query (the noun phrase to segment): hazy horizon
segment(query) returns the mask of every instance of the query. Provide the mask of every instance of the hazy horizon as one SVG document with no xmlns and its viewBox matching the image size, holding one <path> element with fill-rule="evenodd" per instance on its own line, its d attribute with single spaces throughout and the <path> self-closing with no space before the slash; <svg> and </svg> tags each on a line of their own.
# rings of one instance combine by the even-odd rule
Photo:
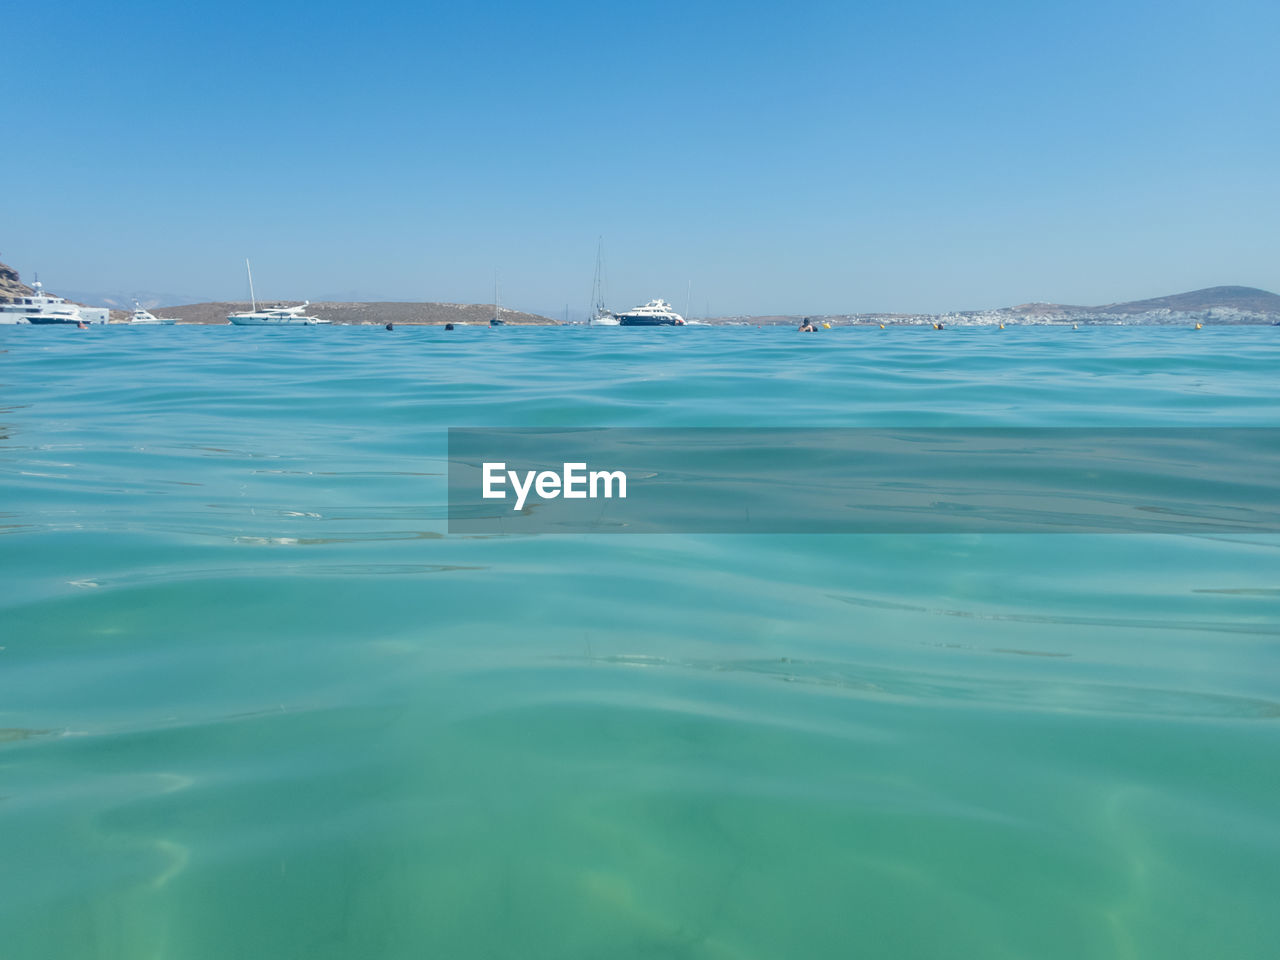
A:
<svg viewBox="0 0 1280 960">
<path fill-rule="evenodd" d="M 66 296 L 73 301 L 122 309 L 128 308 L 129 298 L 149 295 L 155 299 L 142 303 L 155 309 L 211 302 L 250 302 L 247 294 L 218 297 L 162 294 L 156 291 L 87 291 L 59 288 L 46 284 L 48 292 Z M 364 302 L 368 303 L 427 302 L 461 303 L 475 305 L 493 304 L 492 298 L 469 301 L 446 301 L 407 297 L 381 295 L 366 291 L 324 291 L 309 297 L 302 296 L 258 297 L 259 301 L 277 300 L 287 302 L 310 300 L 314 303 Z M 931 311 L 890 310 L 831 310 L 811 314 L 834 316 L 864 314 L 938 315 L 948 313 L 990 311 L 1048 301 L 1039 300 L 993 304 L 971 307 L 954 307 Z M 500 305 L 504 308 L 560 320 L 567 318 L 572 321 L 583 321 L 590 312 L 586 305 L 570 302 L 559 306 L 513 303 L 503 300 Z M 707 304 L 671 302 L 676 311 L 692 318 L 739 316 L 802 316 L 803 311 L 787 310 L 770 312 L 751 310 L 728 313 L 706 312 Z M 1134 297 L 1110 303 L 1119 304 L 1191 292 L 1179 290 L 1145 297 Z M 1103 307 L 1109 304 L 1072 303 L 1053 301 L 1066 306 L 1089 307 Z M 626 303 L 610 303 L 612 309 L 638 305 Z M 1247 286 L 1242 284 L 1215 284 L 1214 287 Z M 108 304 L 105 299 L 110 298 L 115 304 Z"/>
<path fill-rule="evenodd" d="M 10 185 L 0 259 L 56 291 L 169 291 L 202 299 L 245 299 L 244 258 L 251 257 L 261 298 L 316 299 L 333 289 L 375 291 L 385 299 L 491 303 L 496 272 L 504 304 L 559 316 L 589 303 L 598 237 L 604 237 L 609 303 L 624 307 L 660 296 L 694 315 L 978 310 L 1035 301 L 1104 305 L 1227 284 L 1280 290 L 1280 204 L 1271 45 L 1280 15 L 1274 4 L 1232 0 L 1211 10 L 1192 3 L 1092 2 L 1057 8 L 1004 3 L 964 6 L 927 2 L 865 9 L 838 3 L 730 5 L 657 3 L 605 11 L 591 4 L 460 8 L 389 4 L 370 11 L 264 3 L 243 17 L 224 6 L 126 2 L 107 8 L 78 1 L 55 5 L 22 4 L 8 16 L 15 58 L 8 98 L 16 125 L 56 132 L 57 149 L 6 152 L 0 167 Z M 254 69 L 283 55 L 290 70 Z M 36 69 L 56 53 L 58 70 Z"/>
</svg>

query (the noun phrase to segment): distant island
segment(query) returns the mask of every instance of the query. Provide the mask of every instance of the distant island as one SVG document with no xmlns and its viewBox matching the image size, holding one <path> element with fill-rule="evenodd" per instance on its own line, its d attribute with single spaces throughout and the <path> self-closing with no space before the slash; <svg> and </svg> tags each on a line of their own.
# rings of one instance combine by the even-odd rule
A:
<svg viewBox="0 0 1280 960">
<path fill-rule="evenodd" d="M 1015 324 L 1172 324 L 1199 323 L 1222 325 L 1269 324 L 1280 322 L 1280 295 L 1256 288 L 1240 286 L 1219 286 L 1157 298 L 1096 306 L 1084 306 L 1037 302 L 987 310 L 959 311 L 940 314 L 862 313 L 807 315 L 814 321 L 836 324 L 902 324 L 949 323 L 960 325 Z M 310 302 L 308 312 L 336 324 L 487 324 L 494 315 L 495 305 L 396 301 Z M 249 309 L 248 301 L 220 301 L 178 305 L 142 304 L 186 324 L 225 324 L 228 314 Z M 798 315 L 737 315 L 701 319 L 693 322 L 714 325 L 797 325 L 806 317 Z M 20 281 L 18 271 L 0 262 L 0 299 L 30 297 L 34 291 Z M 560 321 L 543 315 L 503 308 L 499 319 L 510 325 L 560 325 Z M 130 313 L 105 299 L 83 294 L 70 299 L 83 305 L 112 307 L 111 320 L 125 321 Z M 291 307 L 303 301 L 278 301 Z"/>
<path fill-rule="evenodd" d="M 462 324 L 487 325 L 495 315 L 494 304 L 467 304 L 424 302 L 311 302 L 307 312 L 337 324 Z M 163 314 L 185 324 L 226 324 L 228 314 L 251 309 L 248 301 L 209 302 L 181 305 L 163 305 L 150 300 L 142 306 L 160 309 Z M 18 270 L 0 262 L 0 299 L 19 299 L 32 296 L 35 290 L 21 282 Z M 502 307 L 497 312 L 504 325 L 558 325 L 559 321 L 543 316 Z M 111 321 L 125 322 L 132 310 L 118 309 L 119 303 L 108 299 L 80 294 L 67 299 L 82 306 L 105 306 L 111 308 Z M 301 300 L 271 302 L 287 306 L 299 305 Z"/>
<path fill-rule="evenodd" d="M 466 304 L 431 302 L 370 301 L 366 302 L 310 302 L 305 312 L 335 324 L 361 325 L 412 324 L 438 325 L 447 323 L 479 325 L 488 324 L 495 314 L 494 304 Z M 228 314 L 250 310 L 251 304 L 247 301 L 234 302 L 212 302 L 156 308 L 165 315 L 190 324 L 226 324 Z M 501 307 L 498 315 L 505 325 L 559 325 L 559 320 Z M 271 301 L 286 306 L 300 305 L 302 301 Z M 129 315 L 125 312 L 120 313 L 122 319 Z M 260 307 L 267 301 L 259 301 Z"/>
<path fill-rule="evenodd" d="M 1256 288 L 1240 286 L 1218 286 L 1159 298 L 1094 306 L 1084 306 L 1037 302 L 988 310 L 958 311 L 940 314 L 862 313 L 827 315 L 808 315 L 809 319 L 836 324 L 899 324 L 952 323 L 961 325 L 1074 323 L 1079 324 L 1168 324 L 1201 323 L 1223 325 L 1270 324 L 1280 321 L 1280 295 Z M 749 325 L 798 324 L 806 317 L 801 315 L 770 315 L 766 316 L 731 316 L 711 318 L 701 322 L 712 324 L 745 324 Z"/>
</svg>

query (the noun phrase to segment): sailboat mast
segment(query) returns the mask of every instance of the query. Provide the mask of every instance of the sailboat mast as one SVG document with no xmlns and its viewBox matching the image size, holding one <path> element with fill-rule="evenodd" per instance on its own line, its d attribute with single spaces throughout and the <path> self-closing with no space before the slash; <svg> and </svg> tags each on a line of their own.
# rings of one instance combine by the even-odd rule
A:
<svg viewBox="0 0 1280 960">
<path fill-rule="evenodd" d="M 251 269 L 249 259 L 246 257 L 246 267 L 251 295 L 252 308 L 253 312 L 257 312 L 256 299 L 254 291 Z"/>
</svg>

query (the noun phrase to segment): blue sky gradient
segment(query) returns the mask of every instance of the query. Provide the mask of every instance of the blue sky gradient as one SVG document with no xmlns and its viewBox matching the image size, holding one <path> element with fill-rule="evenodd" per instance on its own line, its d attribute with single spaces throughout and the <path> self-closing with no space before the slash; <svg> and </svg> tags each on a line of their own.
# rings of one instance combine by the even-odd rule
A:
<svg viewBox="0 0 1280 960">
<path fill-rule="evenodd" d="M 586 309 L 598 236 L 604 237 L 613 306 L 664 296 L 683 310 L 690 281 L 694 314 L 968 309 L 1043 299 L 1093 305 L 1232 282 L 1280 290 L 1280 66 L 1280 5 L 1273 2 L 949 3 L 522 3 L 452 4 L 226 3 L 74 2 L 11 5 L 5 19 L 10 131 L 0 170 L 9 188 L 0 222 L 0 259 L 67 291 L 175 291 L 203 298 L 244 296 L 243 257 L 252 257 L 261 295 L 312 299 L 337 294 L 486 303 L 500 273 L 504 304 L 547 312 Z"/>
</svg>

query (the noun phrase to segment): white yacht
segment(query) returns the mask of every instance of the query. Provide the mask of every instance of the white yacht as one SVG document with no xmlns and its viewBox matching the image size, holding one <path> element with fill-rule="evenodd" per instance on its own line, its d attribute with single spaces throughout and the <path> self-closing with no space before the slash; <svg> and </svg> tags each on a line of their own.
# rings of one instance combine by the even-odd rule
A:
<svg viewBox="0 0 1280 960">
<path fill-rule="evenodd" d="M 174 318 L 160 318 L 153 315 L 141 306 L 137 300 L 134 300 L 135 308 L 132 313 L 128 322 L 137 325 L 171 325 L 175 323 Z"/>
<path fill-rule="evenodd" d="M 670 304 L 660 298 L 615 315 L 620 326 L 634 326 L 685 325 L 685 319 L 673 311 Z"/>
<path fill-rule="evenodd" d="M 0 302 L 0 324 L 107 324 L 109 317 L 108 308 L 85 307 L 70 303 L 63 298 L 46 294 L 40 281 L 36 280 L 33 284 L 32 296 L 16 297 Z"/>
<path fill-rule="evenodd" d="M 304 309 L 309 305 L 309 300 L 298 306 L 288 307 L 280 305 L 258 308 L 254 291 L 250 264 L 246 258 L 246 267 L 249 281 L 252 311 L 228 315 L 228 322 L 234 325 L 320 325 L 329 324 L 329 320 L 303 314 Z"/>
<path fill-rule="evenodd" d="M 228 315 L 228 321 L 235 325 L 318 325 L 329 324 L 329 320 L 313 316 L 303 315 L 303 311 L 310 301 L 301 305 L 292 307 L 278 306 L 258 308 L 255 301 L 253 311 Z"/>
</svg>

